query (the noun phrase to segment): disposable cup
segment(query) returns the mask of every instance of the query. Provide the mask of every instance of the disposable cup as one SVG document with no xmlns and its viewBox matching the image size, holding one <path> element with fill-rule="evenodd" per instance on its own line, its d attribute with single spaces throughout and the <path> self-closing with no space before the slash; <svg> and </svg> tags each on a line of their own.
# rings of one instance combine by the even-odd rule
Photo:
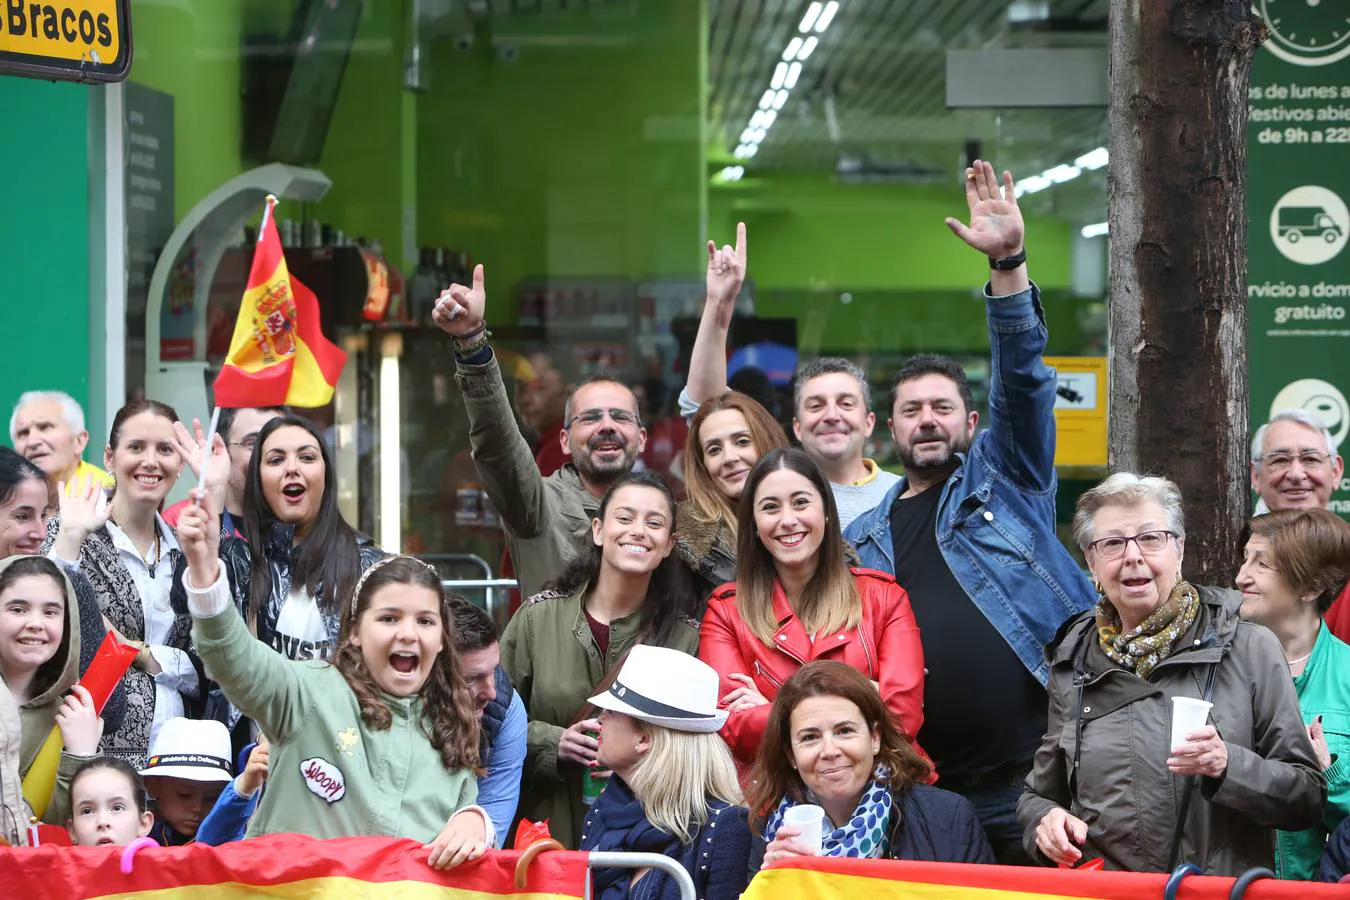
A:
<svg viewBox="0 0 1350 900">
<path fill-rule="evenodd" d="M 1171 731 L 1171 749 L 1186 742 L 1186 735 L 1205 726 L 1212 706 L 1211 702 L 1188 697 L 1172 697 L 1173 713 Z"/>
<path fill-rule="evenodd" d="M 824 811 L 820 806 L 803 804 L 790 807 L 784 814 L 784 825 L 795 827 L 802 833 L 793 840 L 805 848 L 809 849 L 813 855 L 820 855 L 822 850 Z"/>
</svg>

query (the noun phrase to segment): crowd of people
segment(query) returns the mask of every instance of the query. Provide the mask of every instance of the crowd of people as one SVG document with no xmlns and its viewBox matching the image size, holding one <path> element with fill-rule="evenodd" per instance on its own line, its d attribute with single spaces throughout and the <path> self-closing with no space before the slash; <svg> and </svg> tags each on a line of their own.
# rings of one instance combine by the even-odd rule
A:
<svg viewBox="0 0 1350 900">
<path fill-rule="evenodd" d="M 733 246 L 708 245 L 707 298 L 680 407 L 688 417 L 684 498 L 637 464 L 648 437 L 634 390 L 611 374 L 569 384 L 557 437 L 562 462 L 546 474 L 518 424 L 491 341 L 483 266 L 440 295 L 432 318 L 449 336 L 478 476 L 499 518 L 525 601 L 501 634 L 483 610 L 445 591 L 436 570 L 414 557 L 386 553 L 342 518 L 330 450 L 314 424 L 284 408 L 224 410 L 215 434 L 188 429 L 166 404 L 137 400 L 116 413 L 99 469 L 82 459 L 89 439 L 78 404 L 62 394 L 35 392 L 19 398 L 0 469 L 0 835 L 23 844 L 31 817 L 67 827 L 75 844 L 220 843 L 283 831 L 326 837 L 379 834 L 421 841 L 430 866 L 451 867 L 508 844 L 520 821 L 541 822 L 568 849 L 657 852 L 680 861 L 707 900 L 733 900 L 761 867 L 798 855 L 1169 870 L 1187 860 L 1216 875 L 1269 865 L 1286 878 L 1336 880 L 1350 865 L 1350 656 L 1350 526 L 1324 509 L 1343 467 L 1330 433 L 1307 412 L 1283 411 L 1254 436 L 1251 479 L 1263 508 L 1251 521 L 1235 589 L 1186 581 L 1184 498 L 1171 480 L 1119 471 L 1078 498 L 1072 530 L 1086 569 L 1056 536 L 1055 373 L 1045 364 L 1046 320 L 1029 269 L 1012 176 L 980 161 L 967 172 L 968 223 L 948 218 L 950 231 L 990 262 L 984 300 L 991 351 L 988 421 L 981 423 L 966 373 L 946 356 L 916 355 L 892 379 L 887 424 L 905 471 L 896 477 L 862 455 L 876 422 L 867 374 L 846 359 L 824 358 L 802 365 L 794 386 L 793 438 L 755 398 L 727 388 L 725 339 L 749 256 L 743 224 Z M 134 646 L 136 659 L 101 711 L 79 680 L 107 632 Z M 595 885 L 604 900 L 675 898 L 679 889 L 663 871 L 600 870 Z M 54 780 L 32 778 L 40 747 L 54 727 L 65 741 Z M 188 501 L 163 508 L 184 470 L 197 482 Z M 1207 704 L 1204 717 L 1180 728 L 1176 700 Z"/>
</svg>

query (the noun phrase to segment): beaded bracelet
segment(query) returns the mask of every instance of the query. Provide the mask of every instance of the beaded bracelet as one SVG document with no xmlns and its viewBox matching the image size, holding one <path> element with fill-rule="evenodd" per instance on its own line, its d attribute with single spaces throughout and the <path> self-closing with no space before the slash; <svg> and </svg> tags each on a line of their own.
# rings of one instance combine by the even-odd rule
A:
<svg viewBox="0 0 1350 900">
<path fill-rule="evenodd" d="M 465 358 L 472 356 L 488 345 L 492 333 L 484 326 L 468 335 L 460 336 L 455 338 L 455 352 L 458 357 Z M 465 343 L 469 338 L 473 338 L 471 342 Z"/>
</svg>

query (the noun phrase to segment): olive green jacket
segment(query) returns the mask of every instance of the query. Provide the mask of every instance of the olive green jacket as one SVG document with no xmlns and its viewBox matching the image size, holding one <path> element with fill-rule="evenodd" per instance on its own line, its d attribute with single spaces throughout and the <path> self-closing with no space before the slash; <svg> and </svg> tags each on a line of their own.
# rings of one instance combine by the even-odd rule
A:
<svg viewBox="0 0 1350 900">
<path fill-rule="evenodd" d="M 470 448 L 482 485 L 501 520 L 522 596 L 531 596 L 559 574 L 591 537 L 591 521 L 598 513 L 600 499 L 586 489 L 571 462 L 546 479 L 539 472 L 532 451 L 520 432 L 508 398 L 496 356 L 479 365 L 457 361 L 456 381 L 463 395 L 470 426 Z"/>
<path fill-rule="evenodd" d="M 501 662 L 525 704 L 529 717 L 527 750 L 518 815 L 530 821 L 549 820 L 551 835 L 569 849 L 577 849 L 587 808 L 582 801 L 582 766 L 558 758 L 558 741 L 567 727 L 580 719 L 588 698 L 621 656 L 637 641 L 641 612 L 611 621 L 608 651 L 603 657 L 587 623 L 582 604 L 586 591 L 585 585 L 568 595 L 550 591 L 534 595 L 514 615 L 501 639 Z M 698 622 L 683 620 L 666 646 L 694 655 L 698 644 Z"/>
</svg>

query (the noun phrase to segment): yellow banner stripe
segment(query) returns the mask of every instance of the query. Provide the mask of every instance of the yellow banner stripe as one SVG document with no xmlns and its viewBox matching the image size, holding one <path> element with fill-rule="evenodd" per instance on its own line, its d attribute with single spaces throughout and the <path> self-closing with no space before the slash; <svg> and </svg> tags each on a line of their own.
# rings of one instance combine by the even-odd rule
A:
<svg viewBox="0 0 1350 900">
<path fill-rule="evenodd" d="M 991 888 L 883 879 L 791 868 L 761 870 L 742 896 L 742 900 L 839 900 L 863 898 L 870 900 L 1048 900 L 1095 900 L 1095 898 L 1054 893 L 1037 893 Z"/>
</svg>

